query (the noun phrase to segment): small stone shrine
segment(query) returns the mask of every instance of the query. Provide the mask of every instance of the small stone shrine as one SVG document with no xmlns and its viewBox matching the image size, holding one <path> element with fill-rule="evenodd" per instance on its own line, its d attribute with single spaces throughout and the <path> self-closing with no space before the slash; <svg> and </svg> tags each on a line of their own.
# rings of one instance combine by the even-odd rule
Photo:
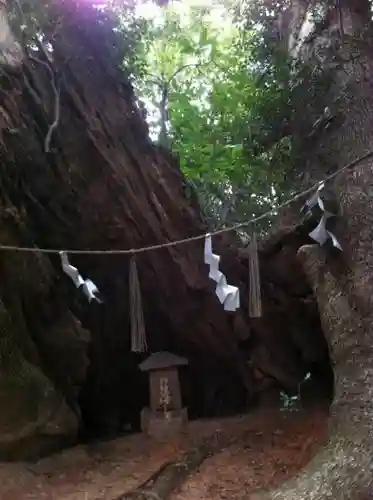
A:
<svg viewBox="0 0 373 500">
<path fill-rule="evenodd" d="M 141 427 L 143 432 L 153 437 L 160 439 L 167 439 L 177 434 L 181 431 L 188 419 L 187 408 L 182 408 L 182 403 L 180 385 L 178 373 L 178 366 L 188 365 L 188 360 L 165 351 L 152 354 L 149 358 L 139 365 L 140 371 L 149 372 L 150 396 L 150 407 L 144 408 L 141 413 Z"/>
</svg>

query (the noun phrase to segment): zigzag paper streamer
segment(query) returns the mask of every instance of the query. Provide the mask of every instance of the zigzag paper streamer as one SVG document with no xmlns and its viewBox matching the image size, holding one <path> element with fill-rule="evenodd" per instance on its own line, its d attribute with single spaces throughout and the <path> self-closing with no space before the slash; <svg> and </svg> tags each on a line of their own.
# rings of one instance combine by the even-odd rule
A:
<svg viewBox="0 0 373 500">
<path fill-rule="evenodd" d="M 343 250 L 339 242 L 333 233 L 327 229 L 327 221 L 337 215 L 327 210 L 325 206 L 324 202 L 321 197 L 321 194 L 325 187 L 324 181 L 319 186 L 316 192 L 305 204 L 301 211 L 312 211 L 313 208 L 318 205 L 322 213 L 321 219 L 315 229 L 309 233 L 309 236 L 321 246 L 322 246 L 329 240 L 331 240 L 333 246 L 341 251 Z"/>
<path fill-rule="evenodd" d="M 96 286 L 91 279 L 84 280 L 76 267 L 72 266 L 69 262 L 67 254 L 65 251 L 61 251 L 60 254 L 62 268 L 66 275 L 70 277 L 74 284 L 78 288 L 82 288 L 83 293 L 85 294 L 90 304 L 94 300 L 100 303 L 103 301 L 96 295 L 100 292 Z"/>
<path fill-rule="evenodd" d="M 220 256 L 212 253 L 212 245 L 211 234 L 207 233 L 205 239 L 204 262 L 210 266 L 209 278 L 215 281 L 217 284 L 215 292 L 220 301 L 223 305 L 226 311 L 236 311 L 240 306 L 240 299 L 239 290 L 237 287 L 229 285 L 224 274 L 219 269 Z"/>
</svg>

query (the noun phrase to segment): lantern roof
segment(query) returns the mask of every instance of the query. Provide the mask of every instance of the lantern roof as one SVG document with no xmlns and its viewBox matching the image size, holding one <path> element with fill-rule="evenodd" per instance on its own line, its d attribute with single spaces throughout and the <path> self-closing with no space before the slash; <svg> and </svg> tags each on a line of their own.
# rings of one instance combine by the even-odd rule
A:
<svg viewBox="0 0 373 500">
<path fill-rule="evenodd" d="M 180 366 L 189 364 L 186 358 L 178 356 L 174 354 L 167 351 L 161 351 L 152 354 L 144 361 L 139 365 L 140 371 L 153 371 Z"/>
</svg>

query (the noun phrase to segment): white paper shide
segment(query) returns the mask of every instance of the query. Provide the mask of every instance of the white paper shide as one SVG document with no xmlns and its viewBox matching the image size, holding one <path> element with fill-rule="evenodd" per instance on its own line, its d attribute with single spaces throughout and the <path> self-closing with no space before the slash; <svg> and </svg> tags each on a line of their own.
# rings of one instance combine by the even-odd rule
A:
<svg viewBox="0 0 373 500">
<path fill-rule="evenodd" d="M 87 298 L 90 303 L 94 300 L 100 303 L 103 301 L 96 295 L 100 292 L 91 279 L 84 280 L 76 267 L 72 266 L 69 262 L 67 254 L 65 251 L 60 251 L 60 256 L 62 268 L 66 275 L 70 277 L 76 287 L 79 288 L 81 287 L 83 292 Z"/>
<path fill-rule="evenodd" d="M 306 203 L 302 210 L 306 209 L 310 212 L 316 205 L 321 209 L 322 215 L 318 224 L 308 235 L 322 247 L 328 240 L 331 240 L 333 247 L 338 249 L 338 250 L 342 251 L 342 248 L 339 242 L 333 233 L 327 229 L 327 223 L 328 219 L 333 219 L 336 215 L 333 213 L 328 211 L 325 207 L 325 205 L 321 197 L 322 192 L 325 188 L 325 184 L 321 182 L 316 192 Z"/>
<path fill-rule="evenodd" d="M 209 278 L 215 281 L 217 285 L 216 286 L 215 292 L 220 301 L 223 305 L 226 311 L 236 311 L 240 306 L 240 300 L 239 289 L 236 287 L 228 284 L 225 276 L 219 269 L 220 256 L 212 253 L 212 243 L 211 234 L 207 234 L 205 238 L 204 262 L 210 266 Z"/>
</svg>

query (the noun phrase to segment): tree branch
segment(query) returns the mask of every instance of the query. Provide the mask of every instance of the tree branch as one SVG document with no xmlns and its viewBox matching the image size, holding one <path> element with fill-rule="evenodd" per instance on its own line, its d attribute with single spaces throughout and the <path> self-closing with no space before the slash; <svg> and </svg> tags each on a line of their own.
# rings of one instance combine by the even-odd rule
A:
<svg viewBox="0 0 373 500">
<path fill-rule="evenodd" d="M 29 58 L 37 63 L 42 65 L 46 67 L 51 77 L 51 84 L 54 96 L 54 119 L 47 132 L 44 143 L 44 151 L 49 154 L 50 151 L 50 144 L 53 134 L 59 123 L 60 115 L 60 82 L 56 82 L 56 76 L 54 71 L 50 64 L 38 58 L 28 54 Z M 45 51 L 45 49 L 40 41 L 36 39 L 35 41 L 40 51 L 43 52 L 48 61 L 48 57 Z"/>
<path fill-rule="evenodd" d="M 29 58 L 38 64 L 42 65 L 46 68 L 50 75 L 52 88 L 54 96 L 54 119 L 52 123 L 49 127 L 44 143 L 44 150 L 46 153 L 50 153 L 50 144 L 54 131 L 57 127 L 59 123 L 60 115 L 60 83 L 56 81 L 56 75 L 50 62 L 49 63 L 49 58 L 43 45 L 40 41 L 36 35 L 33 40 L 38 48 L 40 52 L 44 54 L 46 61 L 40 59 L 31 55 L 26 49 L 26 39 L 24 42 L 26 52 Z M 26 22 L 25 15 L 19 0 L 15 0 L 16 5 L 19 11 L 24 26 L 26 26 Z"/>
</svg>

